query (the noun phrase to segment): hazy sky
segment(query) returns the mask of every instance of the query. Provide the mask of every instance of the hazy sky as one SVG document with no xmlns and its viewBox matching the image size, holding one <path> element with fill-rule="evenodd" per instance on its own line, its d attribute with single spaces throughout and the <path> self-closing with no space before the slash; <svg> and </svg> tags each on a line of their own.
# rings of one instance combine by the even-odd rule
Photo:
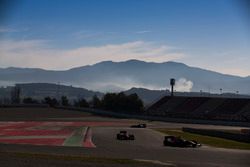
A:
<svg viewBox="0 0 250 167">
<path fill-rule="evenodd" d="M 250 22 L 249 1 L 231 0 L 134 0 L 15 0 L 11 1 L 5 0 L 0 0 L 0 67 L 7 67 L 11 66 L 22 67 L 36 67 L 40 68 L 61 70 L 84 65 L 93 64 L 105 60 L 121 61 L 131 59 L 135 59 L 158 62 L 173 61 L 182 62 L 191 66 L 195 66 L 224 73 L 245 76 L 250 75 Z"/>
</svg>

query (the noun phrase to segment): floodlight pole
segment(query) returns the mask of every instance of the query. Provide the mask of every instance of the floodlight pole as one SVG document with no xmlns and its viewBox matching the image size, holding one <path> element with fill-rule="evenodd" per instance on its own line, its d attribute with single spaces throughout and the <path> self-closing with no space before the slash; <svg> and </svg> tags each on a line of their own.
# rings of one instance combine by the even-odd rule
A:
<svg viewBox="0 0 250 167">
<path fill-rule="evenodd" d="M 171 91 L 171 95 L 173 98 L 174 95 L 174 91 L 175 79 L 173 78 L 170 79 Z"/>
</svg>

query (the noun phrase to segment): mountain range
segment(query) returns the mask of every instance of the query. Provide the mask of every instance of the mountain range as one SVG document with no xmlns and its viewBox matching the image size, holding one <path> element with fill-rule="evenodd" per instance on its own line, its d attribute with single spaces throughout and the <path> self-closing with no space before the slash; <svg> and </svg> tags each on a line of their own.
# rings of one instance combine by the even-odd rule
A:
<svg viewBox="0 0 250 167">
<path fill-rule="evenodd" d="M 106 61 L 91 65 L 84 66 L 62 71 L 55 71 L 36 68 L 18 68 L 14 67 L 4 68 L 0 68 L 0 85 L 12 85 L 16 83 L 51 83 L 77 86 L 96 91 L 107 92 L 114 92 L 123 91 L 134 87 L 138 87 L 157 90 L 165 90 L 170 88 L 169 81 L 171 77 L 176 79 L 175 91 L 187 92 L 192 91 L 218 93 L 223 93 L 228 92 L 233 93 L 250 94 L 250 77 L 243 77 L 224 74 L 199 68 L 189 66 L 185 64 L 176 62 L 167 62 L 159 63 L 147 62 L 136 60 L 127 60 L 129 61 L 119 62 Z"/>
</svg>

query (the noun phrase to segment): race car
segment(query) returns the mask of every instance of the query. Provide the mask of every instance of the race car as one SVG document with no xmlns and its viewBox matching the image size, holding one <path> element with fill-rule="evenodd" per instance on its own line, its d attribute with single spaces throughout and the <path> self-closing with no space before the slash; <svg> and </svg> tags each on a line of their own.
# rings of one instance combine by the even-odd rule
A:
<svg viewBox="0 0 250 167">
<path fill-rule="evenodd" d="M 170 136 L 165 136 L 164 139 L 163 143 L 165 147 L 166 146 L 179 147 L 200 147 L 201 145 L 201 144 L 194 140 L 187 140 L 180 138 L 182 137 Z"/>
<path fill-rule="evenodd" d="M 135 136 L 132 134 L 128 134 L 127 131 L 120 131 L 117 135 L 117 140 L 135 140 Z"/>
<path fill-rule="evenodd" d="M 146 128 L 148 126 L 145 124 L 138 124 L 136 125 L 132 125 L 129 127 L 134 128 Z"/>
</svg>

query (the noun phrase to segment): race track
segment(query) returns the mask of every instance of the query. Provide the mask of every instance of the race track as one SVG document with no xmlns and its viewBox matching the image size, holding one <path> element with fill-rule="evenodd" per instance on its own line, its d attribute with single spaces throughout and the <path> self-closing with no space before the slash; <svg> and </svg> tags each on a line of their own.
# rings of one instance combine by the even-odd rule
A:
<svg viewBox="0 0 250 167">
<path fill-rule="evenodd" d="M 75 113 L 70 117 L 67 112 L 67 117 L 61 116 L 57 110 L 54 117 L 52 110 L 50 117 L 46 118 L 46 116 L 43 117 L 43 121 L 31 121 L 29 116 L 26 122 L 24 115 L 22 118 L 23 125 L 28 125 L 26 131 L 22 126 L 23 131 L 18 133 L 18 128 L 14 126 L 17 122 L 18 118 L 13 118 L 13 121 L 10 116 L 0 123 L 0 152 L 29 152 L 50 153 L 68 155 L 77 155 L 119 158 L 124 158 L 146 160 L 152 160 L 177 166 L 202 166 L 206 167 L 222 166 L 235 167 L 237 166 L 246 167 L 250 165 L 250 151 L 244 150 L 227 149 L 215 148 L 207 146 L 203 146 L 200 148 L 183 148 L 163 147 L 163 140 L 164 134 L 153 130 L 155 128 L 177 128 L 185 126 L 186 127 L 207 127 L 217 129 L 238 129 L 242 127 L 236 127 L 189 124 L 185 124 L 158 122 L 150 122 L 137 120 L 121 119 L 102 117 L 94 115 L 81 113 L 74 111 L 67 111 Z M 28 143 L 17 142 L 14 144 L 6 144 L 8 140 L 14 140 L 18 139 L 18 136 L 26 137 L 37 136 L 41 138 L 47 138 L 43 136 L 51 136 L 50 139 L 54 136 L 63 140 L 55 144 L 46 144 L 46 143 L 35 145 L 34 142 Z M 135 141 L 121 141 L 116 139 L 116 135 L 121 130 L 125 130 L 135 135 Z M 130 128 L 130 125 L 136 124 L 138 123 L 147 123 L 148 128 Z M 13 124 L 13 128 L 4 128 L 6 123 Z M 40 130 L 46 128 L 46 133 Z M 15 131 L 19 135 L 13 135 Z M 56 120 L 50 121 L 51 117 Z M 79 116 L 75 122 L 76 116 Z M 39 136 L 36 131 L 40 133 Z M 2 139 L 7 139 L 6 141 Z"/>
</svg>

